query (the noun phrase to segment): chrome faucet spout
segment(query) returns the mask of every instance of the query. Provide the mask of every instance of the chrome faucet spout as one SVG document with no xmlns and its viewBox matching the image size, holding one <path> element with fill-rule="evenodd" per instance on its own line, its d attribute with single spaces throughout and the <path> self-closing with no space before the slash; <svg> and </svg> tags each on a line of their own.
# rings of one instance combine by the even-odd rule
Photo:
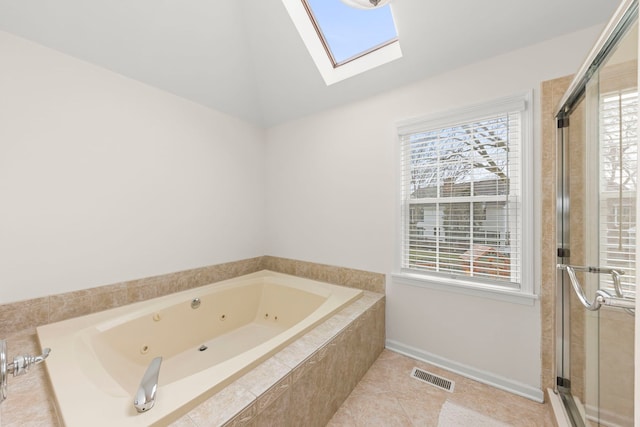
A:
<svg viewBox="0 0 640 427">
<path fill-rule="evenodd" d="M 150 363 L 142 379 L 134 400 L 134 406 L 139 413 L 146 412 L 154 406 L 155 402 L 159 374 L 162 357 L 156 357 Z"/>
</svg>

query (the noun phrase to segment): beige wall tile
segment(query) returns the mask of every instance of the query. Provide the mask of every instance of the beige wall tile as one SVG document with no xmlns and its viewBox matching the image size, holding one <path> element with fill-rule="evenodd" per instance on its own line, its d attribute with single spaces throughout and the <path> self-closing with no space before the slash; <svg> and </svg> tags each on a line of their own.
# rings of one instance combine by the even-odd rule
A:
<svg viewBox="0 0 640 427">
<path fill-rule="evenodd" d="M 275 358 L 270 358 L 265 361 L 237 380 L 236 383 L 250 391 L 254 395 L 259 396 L 271 389 L 274 385 L 283 379 L 287 379 L 292 369 Z M 288 386 L 288 380 L 283 382 L 283 387 Z"/>
<path fill-rule="evenodd" d="M 256 397 L 244 388 L 235 384 L 231 384 L 220 391 L 189 412 L 188 415 L 192 421 L 200 427 L 222 425 L 239 414 L 244 418 L 250 418 L 254 415 L 253 412 L 243 413 L 244 409 L 248 407 L 255 401 Z"/>
<path fill-rule="evenodd" d="M 275 405 L 277 401 L 281 398 L 283 394 L 287 394 L 286 401 L 288 405 L 288 397 L 291 384 L 291 375 L 286 375 L 285 377 L 260 395 L 257 400 L 257 410 L 260 415 L 271 406 Z M 280 419 L 283 420 L 287 420 L 289 416 L 285 416 Z M 280 403 L 284 404 L 286 402 L 282 401 Z M 273 417 L 273 414 L 269 415 Z"/>
<path fill-rule="evenodd" d="M 122 283 L 119 284 L 103 286 L 92 290 L 91 297 L 92 311 L 95 312 L 106 310 L 124 305 L 128 303 L 128 295 L 126 285 Z"/>
<path fill-rule="evenodd" d="M 49 322 L 54 322 L 63 320 L 88 314 L 92 312 L 92 307 L 91 290 L 83 290 L 62 294 L 50 296 L 50 303 Z"/>
<path fill-rule="evenodd" d="M 168 425 L 168 427 L 198 427 L 191 419 L 188 415 L 185 415 L 174 422 Z"/>
<path fill-rule="evenodd" d="M 49 297 L 44 297 L 25 301 L 0 305 L 0 337 L 4 337 L 16 332 L 32 328 L 34 332 L 36 327 L 43 324 L 49 323 Z"/>
<path fill-rule="evenodd" d="M 256 427 L 262 426 L 285 427 L 296 427 L 291 422 L 291 411 L 296 409 L 291 406 L 291 394 L 289 389 L 287 388 L 275 397 L 273 401 L 269 402 L 269 405 L 260 410 L 253 423 Z"/>
<path fill-rule="evenodd" d="M 384 274 L 352 269 L 347 268 L 276 257 L 268 256 L 264 256 L 262 264 L 263 268 L 287 274 L 290 274 L 311 279 L 370 291 L 380 293 L 385 293 L 385 288 L 386 278 Z"/>
</svg>

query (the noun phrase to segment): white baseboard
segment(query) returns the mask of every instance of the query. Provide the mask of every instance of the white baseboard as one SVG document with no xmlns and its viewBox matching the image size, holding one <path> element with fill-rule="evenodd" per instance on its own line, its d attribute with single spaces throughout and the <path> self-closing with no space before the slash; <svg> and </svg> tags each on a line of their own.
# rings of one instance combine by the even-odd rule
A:
<svg viewBox="0 0 640 427">
<path fill-rule="evenodd" d="M 423 361 L 466 377 L 535 401 L 540 403 L 544 402 L 544 395 L 542 390 L 532 386 L 508 379 L 490 372 L 477 369 L 433 354 L 392 340 L 386 340 L 386 348 L 404 355 Z"/>
</svg>

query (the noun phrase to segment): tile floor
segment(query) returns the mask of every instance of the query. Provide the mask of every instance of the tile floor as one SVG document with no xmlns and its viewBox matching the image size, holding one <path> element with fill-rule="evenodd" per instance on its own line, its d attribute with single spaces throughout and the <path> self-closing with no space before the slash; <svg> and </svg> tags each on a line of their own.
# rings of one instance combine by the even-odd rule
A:
<svg viewBox="0 0 640 427">
<path fill-rule="evenodd" d="M 541 404 L 460 376 L 385 349 L 380 356 L 330 421 L 328 427 L 394 427 L 430 427 L 481 427 L 527 426 L 538 427 L 555 426 L 550 404 Z M 414 366 L 455 381 L 454 393 L 444 391 L 409 377 Z"/>
</svg>

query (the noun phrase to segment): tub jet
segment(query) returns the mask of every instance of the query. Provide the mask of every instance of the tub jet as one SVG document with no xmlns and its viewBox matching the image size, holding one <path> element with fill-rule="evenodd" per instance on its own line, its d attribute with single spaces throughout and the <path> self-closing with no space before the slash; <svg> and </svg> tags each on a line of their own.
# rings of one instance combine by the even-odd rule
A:
<svg viewBox="0 0 640 427">
<path fill-rule="evenodd" d="M 209 348 L 205 345 L 201 345 L 198 350 L 201 352 L 206 350 Z"/>
</svg>

